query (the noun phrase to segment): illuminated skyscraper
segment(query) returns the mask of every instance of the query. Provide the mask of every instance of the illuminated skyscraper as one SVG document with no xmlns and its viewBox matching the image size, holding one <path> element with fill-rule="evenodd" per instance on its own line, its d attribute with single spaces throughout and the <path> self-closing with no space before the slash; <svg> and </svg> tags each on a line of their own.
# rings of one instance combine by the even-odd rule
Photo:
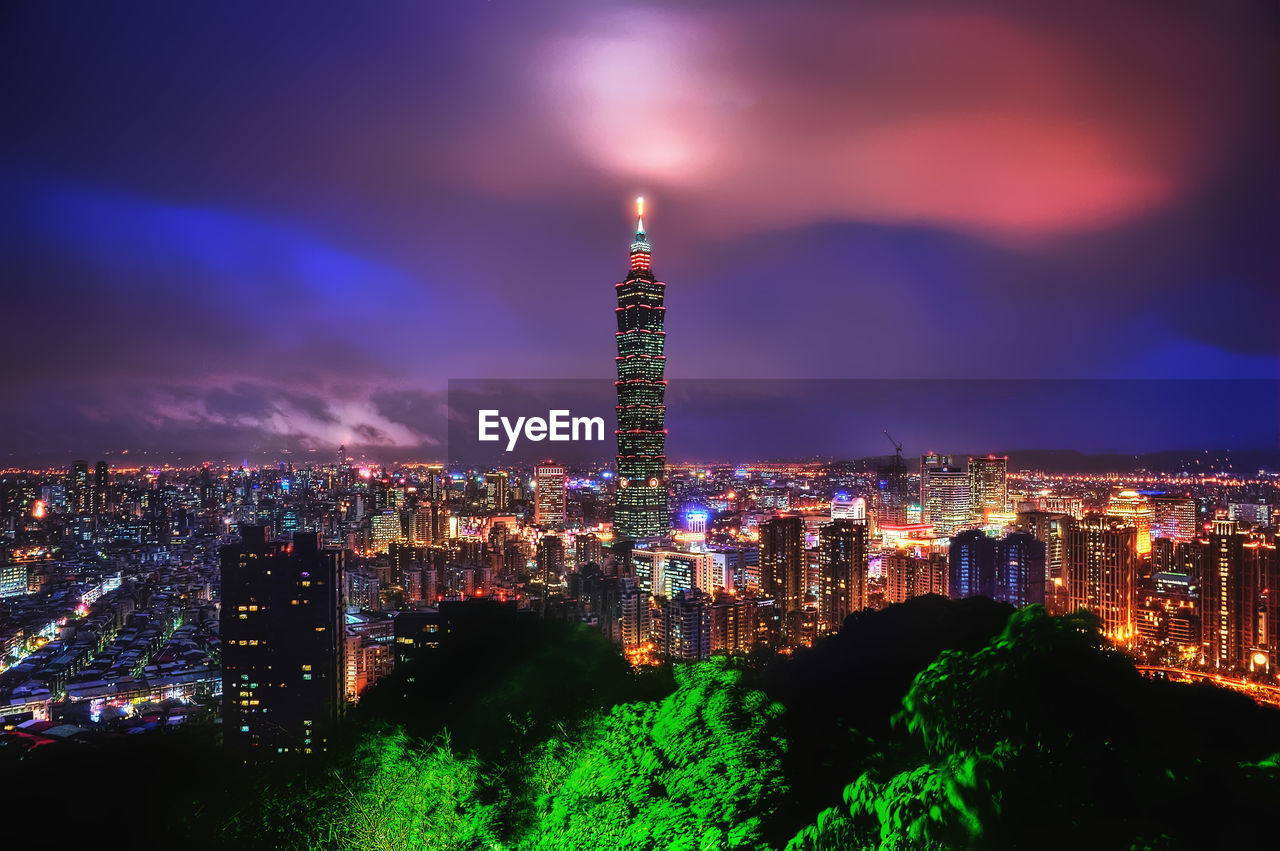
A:
<svg viewBox="0 0 1280 851">
<path fill-rule="evenodd" d="M 1150 500 L 1153 513 L 1153 537 L 1159 537 L 1182 541 L 1193 541 L 1198 535 L 1195 500 L 1188 496 L 1158 495 Z"/>
<path fill-rule="evenodd" d="M 82 514 L 88 511 L 90 502 L 88 461 L 78 460 L 73 462 L 66 488 L 68 509 L 73 513 Z"/>
<path fill-rule="evenodd" d="M 923 484 L 922 521 L 933 524 L 939 536 L 950 536 L 972 525 L 973 517 L 969 480 L 966 473 L 954 467 L 946 466 L 937 466 L 922 470 Z"/>
<path fill-rule="evenodd" d="M 665 361 L 664 348 L 665 284 L 655 279 L 651 269 L 651 250 L 643 224 L 643 199 L 639 199 L 636 235 L 630 251 L 630 269 L 626 280 L 616 285 L 617 293 L 617 486 L 614 519 L 615 538 L 626 542 L 667 536 L 669 529 L 665 467 Z"/>
<path fill-rule="evenodd" d="M 951 542 L 949 549 L 949 593 L 952 598 L 957 599 L 976 596 L 995 597 L 997 542 L 978 530 L 969 530 L 956 535 Z"/>
<path fill-rule="evenodd" d="M 1135 636 L 1135 613 L 1136 548 L 1137 528 L 1117 517 L 1089 514 L 1074 528 L 1067 531 L 1065 538 L 1065 567 L 1069 589 L 1069 606 L 1071 610 L 1084 608 L 1098 615 L 1102 622 L 1103 633 L 1115 642 L 1128 644 Z"/>
<path fill-rule="evenodd" d="M 798 516 L 775 517 L 760 527 L 760 583 L 762 591 L 775 599 L 780 612 L 784 617 L 804 605 L 803 519 Z"/>
<path fill-rule="evenodd" d="M 1106 514 L 1120 518 L 1136 529 L 1135 547 L 1138 556 L 1147 556 L 1151 551 L 1151 529 L 1154 515 L 1150 504 L 1146 496 L 1133 490 L 1124 490 L 1110 497 Z"/>
<path fill-rule="evenodd" d="M 1006 510 L 1007 498 L 1007 456 L 988 455 L 984 457 L 969 457 L 968 466 L 972 516 L 979 522 L 990 512 L 1001 512 Z"/>
<path fill-rule="evenodd" d="M 504 471 L 494 471 L 485 474 L 485 500 L 486 508 L 491 511 L 504 512 L 508 510 L 510 484 L 508 474 Z"/>
<path fill-rule="evenodd" d="M 544 528 L 564 528 L 566 521 L 566 470 L 563 466 L 549 463 L 536 466 L 534 471 L 535 487 L 535 525 Z"/>
<path fill-rule="evenodd" d="M 848 519 L 838 519 L 820 527 L 818 535 L 819 565 L 819 607 L 822 630 L 829 632 L 838 631 L 850 613 L 860 611 L 867 606 L 866 579 L 868 560 L 866 524 Z"/>
</svg>

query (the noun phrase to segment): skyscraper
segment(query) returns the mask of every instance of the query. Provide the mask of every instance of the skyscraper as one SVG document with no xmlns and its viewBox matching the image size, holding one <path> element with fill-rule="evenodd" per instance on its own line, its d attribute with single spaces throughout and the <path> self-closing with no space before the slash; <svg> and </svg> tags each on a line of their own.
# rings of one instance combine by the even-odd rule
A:
<svg viewBox="0 0 1280 851">
<path fill-rule="evenodd" d="M 1136 546 L 1137 528 L 1116 517 L 1089 513 L 1076 528 L 1067 531 L 1065 538 L 1065 570 L 1068 581 L 1070 610 L 1084 608 L 1098 615 L 1101 620 L 1104 635 L 1119 643 L 1129 643 L 1135 636 L 1134 602 L 1137 553 Z"/>
<path fill-rule="evenodd" d="M 972 525 L 973 514 L 969 480 L 965 472 L 949 465 L 922 469 L 923 489 L 922 509 L 924 522 L 933 524 L 939 536 L 950 536 Z"/>
<path fill-rule="evenodd" d="M 791 612 L 800 609 L 804 601 L 803 519 L 798 516 L 784 516 L 771 519 L 760 527 L 760 583 L 762 591 L 776 600 L 778 608 L 784 617 Z"/>
<path fill-rule="evenodd" d="M 1154 517 L 1152 508 L 1146 496 L 1133 490 L 1124 490 L 1111 496 L 1107 508 L 1107 514 L 1124 520 L 1136 529 L 1135 547 L 1138 556 L 1147 556 L 1151 551 L 1151 529 Z"/>
<path fill-rule="evenodd" d="M 1007 500 L 1007 456 L 988 455 L 984 457 L 969 457 L 968 464 L 971 504 L 971 512 L 976 521 L 980 522 L 991 512 L 1000 512 L 1006 510 Z"/>
<path fill-rule="evenodd" d="M 822 628 L 828 632 L 838 631 L 850 613 L 863 610 L 867 605 L 866 578 L 868 558 L 866 524 L 848 519 L 839 519 L 820 526 L 818 537 L 819 561 L 819 607 Z"/>
<path fill-rule="evenodd" d="M 948 585 L 950 596 L 955 599 L 977 596 L 995 598 L 997 548 L 996 541 L 979 530 L 969 530 L 954 536 L 949 548 L 949 574 Z"/>
<path fill-rule="evenodd" d="M 1013 532 L 997 542 L 995 569 L 994 599 L 1020 607 L 1044 602 L 1047 573 L 1045 563 L 1046 545 L 1027 532 Z"/>
<path fill-rule="evenodd" d="M 626 280 L 616 285 L 617 293 L 617 486 L 614 519 L 614 537 L 625 542 L 662 537 L 669 531 L 665 469 L 665 361 L 664 348 L 665 284 L 655 279 L 651 269 L 651 250 L 643 224 L 643 200 L 639 198 L 637 228 L 630 252 L 630 267 Z"/>
<path fill-rule="evenodd" d="M 566 469 L 561 465 L 546 463 L 535 467 L 534 475 L 535 485 L 535 524 L 540 527 L 562 529 L 566 522 Z"/>
<path fill-rule="evenodd" d="M 341 713 L 344 681 L 343 650 L 343 552 L 320 549 L 316 533 L 296 533 L 292 544 L 267 540 L 267 526 L 242 527 L 242 544 L 224 547 L 221 552 L 222 601 L 220 627 L 222 639 L 224 741 L 247 758 L 262 759 L 280 753 L 311 753 L 325 750 L 329 724 Z"/>
</svg>

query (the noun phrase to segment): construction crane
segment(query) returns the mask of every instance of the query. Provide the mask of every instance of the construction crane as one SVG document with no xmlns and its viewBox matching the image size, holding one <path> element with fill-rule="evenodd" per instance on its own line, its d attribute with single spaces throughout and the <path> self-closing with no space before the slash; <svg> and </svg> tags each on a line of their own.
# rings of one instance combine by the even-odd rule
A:
<svg viewBox="0 0 1280 851">
<path fill-rule="evenodd" d="M 886 437 L 894 446 L 898 457 L 901 457 L 901 454 L 903 446 L 900 442 L 896 441 L 885 429 L 883 432 Z"/>
</svg>

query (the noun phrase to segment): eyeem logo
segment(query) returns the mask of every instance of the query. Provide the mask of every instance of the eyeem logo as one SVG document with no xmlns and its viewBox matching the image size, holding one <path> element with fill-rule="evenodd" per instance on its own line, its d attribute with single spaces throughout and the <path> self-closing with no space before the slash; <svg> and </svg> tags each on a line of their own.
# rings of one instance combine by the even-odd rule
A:
<svg viewBox="0 0 1280 851">
<path fill-rule="evenodd" d="M 602 417 L 571 417 L 569 410 L 550 410 L 546 419 L 539 417 L 518 417 L 514 423 L 495 409 L 480 409 L 478 413 L 478 440 L 484 442 L 496 442 L 500 440 L 499 426 L 507 438 L 506 451 L 512 451 L 522 434 L 525 439 L 536 442 L 547 440 L 555 442 L 604 440 L 604 421 Z"/>
</svg>

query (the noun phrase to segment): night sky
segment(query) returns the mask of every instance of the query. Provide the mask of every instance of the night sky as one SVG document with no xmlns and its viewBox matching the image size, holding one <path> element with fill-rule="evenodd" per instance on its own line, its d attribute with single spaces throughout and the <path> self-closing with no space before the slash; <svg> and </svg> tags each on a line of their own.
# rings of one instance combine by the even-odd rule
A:
<svg viewBox="0 0 1280 851">
<path fill-rule="evenodd" d="M 0 133 L 0 266 L 4 279 L 0 446 L 11 461 L 40 457 L 222 457 L 347 446 L 391 458 L 440 455 L 446 382 L 461 378 L 607 378 L 613 369 L 613 284 L 625 274 L 634 196 L 644 194 L 656 272 L 668 283 L 668 374 L 682 378 L 1280 378 L 1280 165 L 1276 122 L 1278 9 L 1274 1 L 797 3 L 440 2 L 424 3 L 7 3 L 0 15 L 5 132 Z M 1276 436 L 1276 397 L 1221 408 L 1221 417 Z M 1147 425 L 1149 449 L 1187 448 L 1206 436 L 1165 415 Z M 780 433 L 778 454 L 842 451 L 844 445 L 794 446 Z M 933 447 L 947 451 L 948 418 L 938 419 Z M 1103 437 L 1084 436 L 1074 450 L 1111 448 Z"/>
</svg>

